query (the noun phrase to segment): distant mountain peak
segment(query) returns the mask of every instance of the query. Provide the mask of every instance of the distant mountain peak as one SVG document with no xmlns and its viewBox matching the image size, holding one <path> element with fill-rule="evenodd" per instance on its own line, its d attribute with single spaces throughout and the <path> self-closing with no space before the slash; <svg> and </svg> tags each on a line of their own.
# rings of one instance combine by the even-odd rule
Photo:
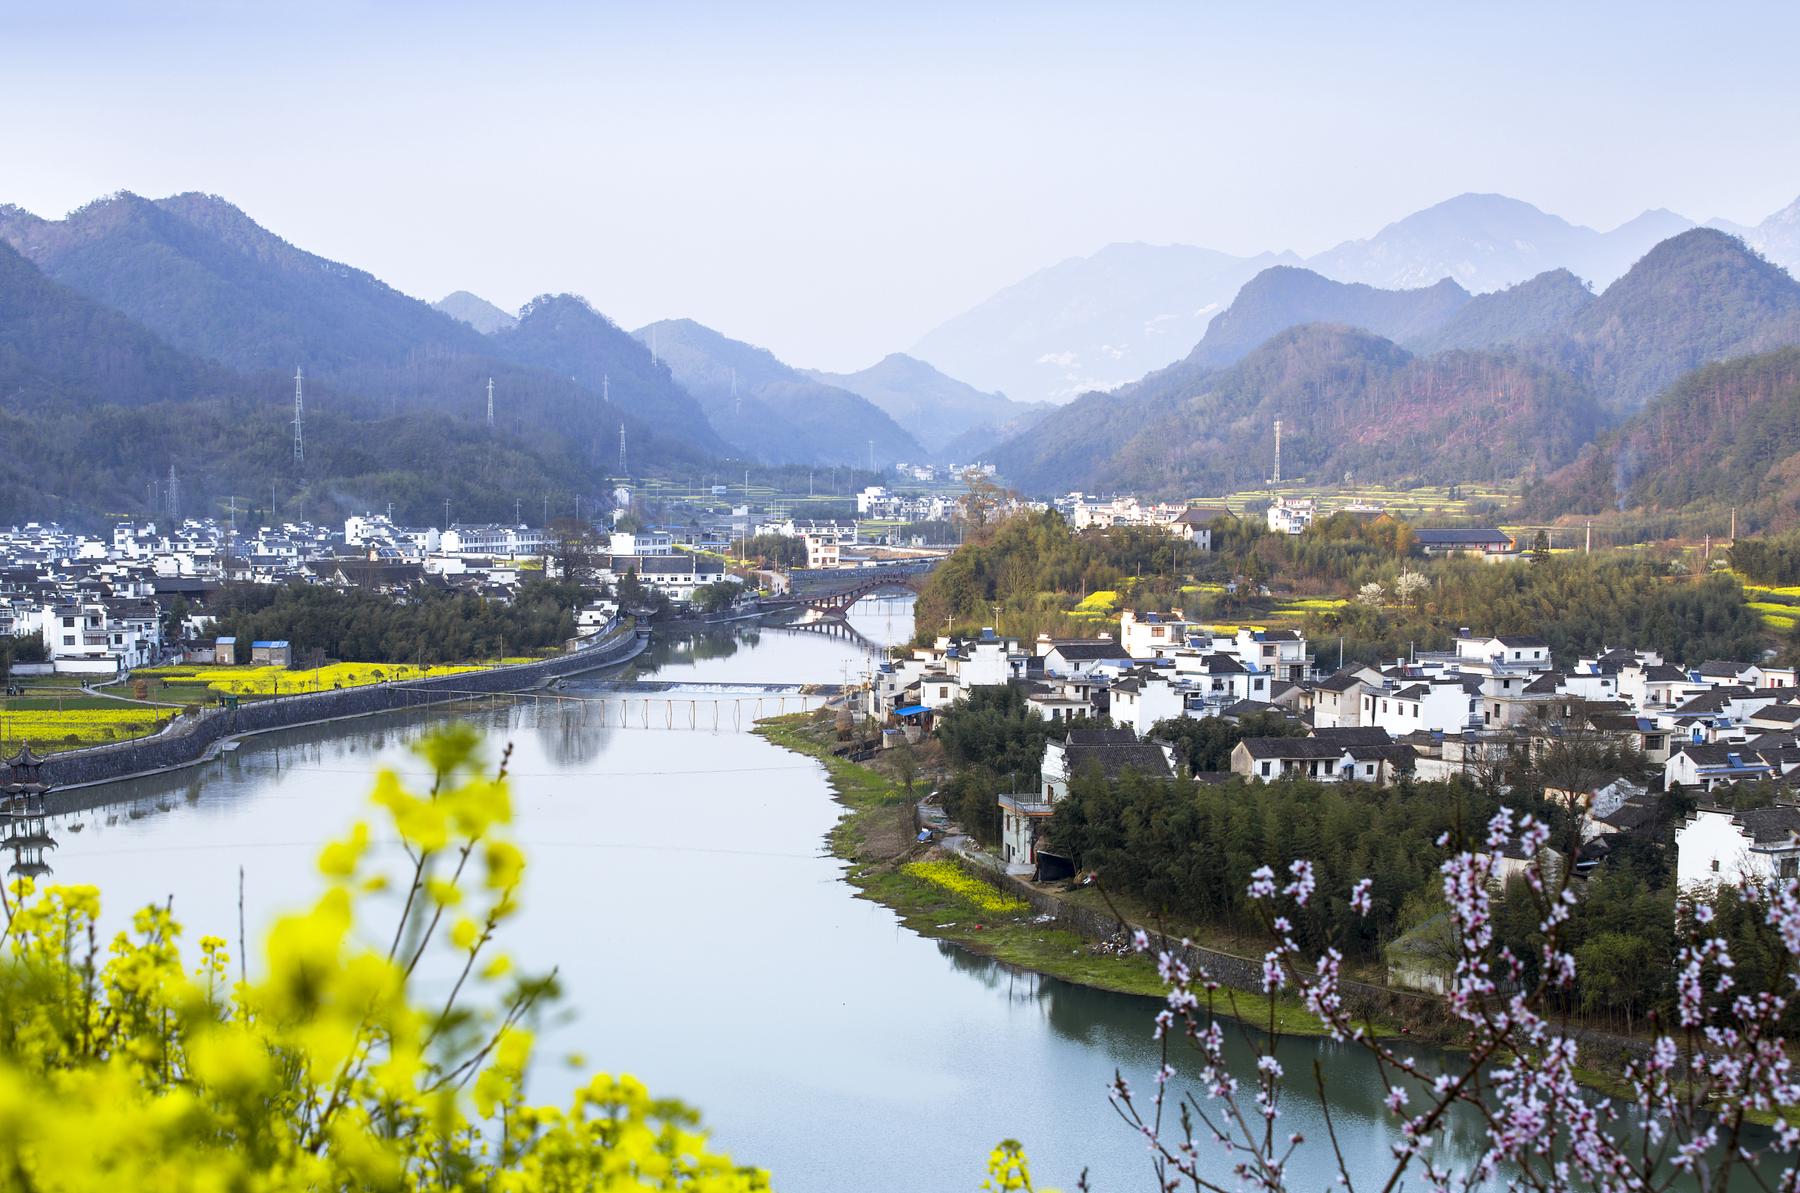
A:
<svg viewBox="0 0 1800 1193">
<path fill-rule="evenodd" d="M 467 290 L 457 290 L 432 305 L 437 309 L 485 334 L 491 334 L 517 326 L 519 318 Z"/>
</svg>

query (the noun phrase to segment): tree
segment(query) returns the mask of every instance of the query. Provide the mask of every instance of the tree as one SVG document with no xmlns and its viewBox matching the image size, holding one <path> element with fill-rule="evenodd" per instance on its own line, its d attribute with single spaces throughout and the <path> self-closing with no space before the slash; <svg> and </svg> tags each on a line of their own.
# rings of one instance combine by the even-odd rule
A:
<svg viewBox="0 0 1800 1193">
<path fill-rule="evenodd" d="M 910 795 L 919 771 L 919 759 L 909 743 L 903 743 L 890 750 L 890 757 L 897 776 L 901 781 L 906 792 Z"/>
<path fill-rule="evenodd" d="M 1396 600 L 1402 604 L 1417 604 L 1430 589 L 1431 581 L 1417 571 L 1403 570 L 1394 582 L 1394 592 Z"/>
<path fill-rule="evenodd" d="M 1551 558 L 1551 550 L 1549 537 L 1545 529 L 1539 529 L 1534 537 L 1530 551 L 1530 559 L 1535 564 L 1540 564 Z"/>
<path fill-rule="evenodd" d="M 1378 608 L 1385 604 L 1386 598 L 1386 589 L 1380 582 L 1372 581 L 1362 585 L 1358 591 L 1357 599 L 1359 603 L 1372 608 Z"/>
</svg>

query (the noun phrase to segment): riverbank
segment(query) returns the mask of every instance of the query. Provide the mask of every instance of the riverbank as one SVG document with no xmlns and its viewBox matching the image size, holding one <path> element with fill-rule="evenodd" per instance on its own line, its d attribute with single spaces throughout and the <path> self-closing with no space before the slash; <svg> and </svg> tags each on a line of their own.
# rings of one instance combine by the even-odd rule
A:
<svg viewBox="0 0 1800 1193">
<path fill-rule="evenodd" d="M 998 874 L 978 874 L 957 850 L 916 841 L 915 807 L 923 786 L 908 792 L 890 750 L 859 764 L 838 756 L 834 724 L 830 714 L 812 713 L 765 719 L 754 732 L 775 744 L 821 761 L 845 813 L 827 838 L 833 854 L 848 864 L 844 877 L 864 897 L 892 909 L 907 927 L 928 938 L 943 940 L 1017 968 L 1103 991 L 1160 999 L 1166 991 L 1151 957 L 1130 952 L 1122 931 L 1078 930 L 1048 905 L 1029 898 Z M 1324 1030 L 1296 999 L 1270 999 L 1256 991 L 1221 988 L 1217 1010 L 1248 1025 L 1296 1036 L 1324 1036 Z M 995 896 L 971 898 L 922 875 L 916 863 L 950 859 L 993 891 Z M 1377 1032 L 1399 1034 L 1401 1029 L 1377 1024 Z"/>
<path fill-rule="evenodd" d="M 845 813 L 828 838 L 834 855 L 849 863 L 844 877 L 862 896 L 893 909 L 910 929 L 1025 970 L 1106 991 L 1160 998 L 1166 990 L 1148 956 L 1130 954 L 1118 916 L 1091 891 L 1057 892 L 1004 875 L 972 862 L 953 838 L 943 846 L 916 842 L 917 793 L 906 790 L 888 750 L 860 764 L 840 757 L 832 717 L 822 712 L 767 719 L 755 731 L 776 745 L 816 758 L 825 766 Z M 1215 1010 L 1250 1026 L 1291 1036 L 1320 1037 L 1329 1034 L 1297 998 L 1269 998 L 1260 992 L 1261 959 L 1189 944 L 1175 948 L 1195 971 L 1203 970 L 1221 984 Z M 1346 980 L 1342 985 L 1346 1008 L 1377 1037 L 1407 1038 L 1452 1050 L 1459 1046 L 1462 1028 L 1436 997 Z M 1578 1074 L 1583 1083 L 1607 1093 L 1618 1093 L 1624 1064 L 1648 1052 L 1649 1039 L 1575 1027 L 1585 1064 Z M 1004 911 L 991 910 L 925 878 L 909 865 L 938 858 L 951 859 L 994 891 L 994 900 L 981 899 L 989 908 L 1019 905 Z M 1153 924 L 1127 905 L 1121 912 L 1154 935 Z"/>
</svg>

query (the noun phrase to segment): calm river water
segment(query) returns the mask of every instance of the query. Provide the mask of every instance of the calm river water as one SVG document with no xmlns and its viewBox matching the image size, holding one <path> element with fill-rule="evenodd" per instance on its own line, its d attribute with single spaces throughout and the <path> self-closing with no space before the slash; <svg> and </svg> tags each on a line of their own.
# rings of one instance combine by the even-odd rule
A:
<svg viewBox="0 0 1800 1193">
<path fill-rule="evenodd" d="M 672 683 L 677 729 L 660 704 L 620 729 L 617 694 L 609 694 L 610 727 L 599 724 L 605 678 L 575 681 L 565 690 L 589 703 L 490 708 L 473 714 L 496 755 L 505 741 L 515 745 L 517 832 L 530 854 L 524 914 L 509 927 L 508 948 L 526 969 L 560 966 L 570 1017 L 546 1034 L 550 1048 L 584 1053 L 591 1068 L 636 1073 L 654 1090 L 700 1106 L 718 1144 L 738 1159 L 771 1168 L 778 1189 L 808 1193 L 977 1189 L 989 1148 L 1009 1135 L 1026 1143 L 1039 1185 L 1070 1189 L 1084 1166 L 1097 1190 L 1151 1189 L 1143 1144 L 1114 1118 L 1103 1092 L 1116 1067 L 1145 1089 L 1156 1062 L 1149 1027 L 1156 1003 L 1025 976 L 906 931 L 888 910 L 855 897 L 821 839 L 839 815 L 820 767 L 744 732 L 759 699 L 773 712 L 781 697 L 746 685 L 836 681 L 861 672 L 867 646 L 796 630 L 738 627 L 658 643 L 627 675 Z M 419 771 L 405 747 L 445 713 L 395 714 L 260 736 L 205 766 L 103 789 L 116 802 L 65 817 L 56 828 L 55 880 L 99 883 L 115 925 L 135 906 L 172 897 L 191 940 L 208 931 L 236 941 L 238 869 L 243 866 L 250 932 L 313 897 L 317 848 L 358 816 L 377 763 Z M 1289 1072 L 1309 1073 L 1315 1056 L 1326 1066 L 1340 1139 L 1362 1170 L 1384 1169 L 1388 1137 L 1372 1072 L 1357 1055 L 1325 1043 L 1284 1044 Z M 1327 1188 L 1333 1175 L 1318 1107 L 1297 1091 L 1281 1126 L 1309 1136 L 1293 1168 L 1296 1188 Z M 869 639 L 894 642 L 912 634 L 911 600 L 865 600 L 851 621 Z M 538 1077 L 537 1097 L 561 1101 L 564 1070 L 552 1067 Z M 727 700 L 717 732 L 705 701 Z M 1464 1164 L 1477 1155 L 1472 1138 L 1458 1146 Z"/>
</svg>

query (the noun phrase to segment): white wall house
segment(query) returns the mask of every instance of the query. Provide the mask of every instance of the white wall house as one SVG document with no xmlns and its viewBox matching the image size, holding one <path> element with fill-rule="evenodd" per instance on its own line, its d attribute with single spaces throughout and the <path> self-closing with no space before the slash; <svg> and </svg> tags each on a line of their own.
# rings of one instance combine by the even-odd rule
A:
<svg viewBox="0 0 1800 1193">
<path fill-rule="evenodd" d="M 1390 688 L 1366 688 L 1362 695 L 1362 724 L 1383 727 L 1396 737 L 1417 731 L 1442 732 L 1461 732 L 1477 714 L 1477 698 L 1471 695 L 1458 676 L 1445 676 L 1426 681 L 1402 683 Z"/>
<path fill-rule="evenodd" d="M 1267 510 L 1267 525 L 1271 531 L 1293 535 L 1301 534 L 1312 522 L 1316 515 L 1316 502 L 1310 498 L 1289 498 L 1277 495 Z"/>
<path fill-rule="evenodd" d="M 1136 659 L 1151 659 L 1167 657 L 1184 648 L 1188 637 L 1197 627 L 1179 614 L 1151 612 L 1140 613 L 1127 609 L 1120 614 L 1120 646 L 1129 657 Z"/>
<path fill-rule="evenodd" d="M 1742 879 L 1767 880 L 1800 877 L 1800 809 L 1787 804 L 1737 811 L 1701 806 L 1677 832 L 1677 883 L 1683 887 L 1712 883 L 1734 884 Z"/>
<path fill-rule="evenodd" d="M 1186 687 L 1174 682 L 1174 676 L 1167 671 L 1140 667 L 1114 682 L 1111 688 L 1110 715 L 1115 724 L 1131 727 L 1140 738 L 1147 736 L 1154 725 L 1161 721 L 1180 718 L 1186 715 Z"/>
</svg>

